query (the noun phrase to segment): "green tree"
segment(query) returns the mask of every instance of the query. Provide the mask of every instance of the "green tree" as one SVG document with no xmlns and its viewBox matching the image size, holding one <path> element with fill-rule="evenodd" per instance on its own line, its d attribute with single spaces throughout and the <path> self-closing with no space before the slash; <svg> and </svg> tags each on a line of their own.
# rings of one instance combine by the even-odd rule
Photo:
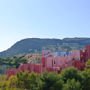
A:
<svg viewBox="0 0 90 90">
<path fill-rule="evenodd" d="M 0 90 L 9 90 L 8 87 L 8 81 L 4 81 L 0 82 Z"/>
<path fill-rule="evenodd" d="M 7 77 L 6 75 L 0 75 L 0 90 L 9 90 L 7 88 L 8 84 Z"/>
<path fill-rule="evenodd" d="M 26 79 L 24 78 L 23 77 L 23 71 L 22 73 L 21 71 L 17 73 L 17 86 L 18 88 L 22 88 L 22 90 L 25 86 L 24 85 L 23 79 Z"/>
<path fill-rule="evenodd" d="M 30 79 L 30 89 L 33 90 L 41 90 L 42 88 L 42 81 L 40 79 L 40 75 L 32 72 L 29 77 Z"/>
<path fill-rule="evenodd" d="M 17 83 L 18 88 L 26 89 L 31 90 L 41 90 L 42 84 L 41 86 L 42 83 L 40 79 L 40 75 L 33 72 L 29 74 L 28 72 L 23 72 L 25 73 L 21 72 L 18 72 L 17 75 L 17 80 L 18 78 Z"/>
<path fill-rule="evenodd" d="M 85 71 L 89 73 L 90 73 L 90 59 L 86 62 L 85 67 Z"/>
<path fill-rule="evenodd" d="M 69 80 L 71 79 L 67 80 L 66 84 L 64 84 L 63 89 L 64 90 L 82 90 L 81 87 L 80 82 L 75 80 L 76 79 Z"/>
<path fill-rule="evenodd" d="M 60 78 L 58 74 L 54 72 L 51 72 L 49 73 L 45 71 L 42 75 L 41 79 L 43 83 L 43 90 L 61 90 L 63 86 L 63 82 Z"/>
<path fill-rule="evenodd" d="M 62 70 L 61 74 L 60 74 L 62 79 L 64 82 L 65 83 L 66 83 L 68 79 L 73 79 L 74 78 L 77 82 L 78 80 L 81 81 L 82 79 L 80 74 L 80 70 L 79 72 L 76 68 L 72 67 L 70 68 L 66 68 L 63 70 Z"/>
<path fill-rule="evenodd" d="M 0 82 L 8 80 L 7 79 L 7 75 L 0 75 Z"/>
<path fill-rule="evenodd" d="M 85 72 L 81 72 L 82 80 L 81 84 L 82 88 L 82 90 L 90 90 L 90 74 L 89 73 L 84 71 Z"/>
<path fill-rule="evenodd" d="M 17 86 L 17 77 L 15 76 L 11 76 L 9 79 L 9 83 L 8 87 L 11 88 L 16 88 Z"/>
</svg>

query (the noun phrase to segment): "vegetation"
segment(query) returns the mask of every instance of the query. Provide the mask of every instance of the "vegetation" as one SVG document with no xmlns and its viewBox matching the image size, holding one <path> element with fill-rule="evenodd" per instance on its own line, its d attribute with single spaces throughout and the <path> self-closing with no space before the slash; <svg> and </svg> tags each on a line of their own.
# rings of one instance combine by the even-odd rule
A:
<svg viewBox="0 0 90 90">
<path fill-rule="evenodd" d="M 72 80 L 68 79 L 66 83 L 67 84 L 64 84 L 63 90 L 82 90 L 80 82 L 75 80 L 76 79 L 70 79 Z"/>
<path fill-rule="evenodd" d="M 0 58 L 0 73 L 3 74 L 4 74 L 4 72 L 8 69 L 14 68 L 18 68 L 20 64 L 26 64 L 27 62 L 28 61 L 24 58 L 24 54 L 23 56 L 17 57 L 15 56 L 11 58 L 7 57 L 8 58 Z"/>
<path fill-rule="evenodd" d="M 64 69 L 60 74 L 58 74 L 54 72 L 50 72 L 50 73 L 46 71 L 41 75 L 37 74 L 32 72 L 33 73 L 23 72 L 25 73 L 21 72 L 18 72 L 16 76 L 11 76 L 7 81 L 7 76 L 3 75 L 4 76 L 0 76 L 0 90 L 90 90 L 90 75 L 89 73 L 85 71 L 81 72 L 74 68 L 66 68 L 68 69 Z"/>
<path fill-rule="evenodd" d="M 12 67 L 19 68 L 17 67 L 21 64 L 23 64 L 27 63 L 26 59 L 24 58 L 24 54 L 23 56 L 18 57 L 14 56 L 13 58 L 6 57 L 8 58 L 0 58 L 0 65 L 8 65 Z"/>
<path fill-rule="evenodd" d="M 89 73 L 90 73 L 90 59 L 86 62 L 86 66 L 85 71 Z"/>
</svg>

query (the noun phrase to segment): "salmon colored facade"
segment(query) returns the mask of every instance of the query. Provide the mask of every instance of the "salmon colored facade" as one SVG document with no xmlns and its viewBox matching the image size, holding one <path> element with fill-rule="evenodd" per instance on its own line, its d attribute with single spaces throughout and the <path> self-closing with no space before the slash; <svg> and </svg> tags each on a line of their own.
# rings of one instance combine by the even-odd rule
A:
<svg viewBox="0 0 90 90">
<path fill-rule="evenodd" d="M 55 52 L 53 53 L 48 50 L 45 51 L 44 49 L 42 52 L 42 60 L 41 64 L 28 64 L 20 65 L 18 69 L 14 69 L 8 70 L 4 73 L 8 75 L 9 78 L 11 75 L 16 75 L 17 72 L 21 71 L 23 72 L 28 71 L 29 73 L 33 72 L 41 74 L 46 70 L 49 72 L 55 71 L 54 72 L 60 73 L 62 69 L 74 66 L 76 68 L 79 70 L 82 70 L 80 71 L 84 70 L 85 66 L 85 62 L 89 59 L 90 59 L 90 45 L 88 45 L 85 50 L 73 50 L 69 52 Z"/>
</svg>

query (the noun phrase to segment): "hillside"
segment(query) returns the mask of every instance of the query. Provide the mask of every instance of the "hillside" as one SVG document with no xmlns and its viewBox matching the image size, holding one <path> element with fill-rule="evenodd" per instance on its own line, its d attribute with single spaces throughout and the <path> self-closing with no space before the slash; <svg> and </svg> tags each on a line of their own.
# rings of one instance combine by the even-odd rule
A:
<svg viewBox="0 0 90 90">
<path fill-rule="evenodd" d="M 50 49 L 52 51 L 63 51 L 75 49 L 84 49 L 85 45 L 86 45 L 90 44 L 90 38 L 65 38 L 61 40 L 62 39 L 47 39 L 33 38 L 26 38 L 28 39 L 24 39 L 20 41 L 19 41 L 12 46 L 12 47 L 5 51 L 1 52 L 0 53 L 0 57 L 5 57 L 18 55 L 32 53 L 37 53 L 35 52 L 41 53 L 41 50 L 44 49 Z"/>
</svg>

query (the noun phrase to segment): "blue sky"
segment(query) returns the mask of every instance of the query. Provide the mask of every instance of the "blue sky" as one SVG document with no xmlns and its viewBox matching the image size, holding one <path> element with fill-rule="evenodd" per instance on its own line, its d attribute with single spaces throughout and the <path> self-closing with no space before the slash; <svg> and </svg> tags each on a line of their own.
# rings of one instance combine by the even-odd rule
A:
<svg viewBox="0 0 90 90">
<path fill-rule="evenodd" d="M 0 43 L 0 51 L 2 51 L 8 48 L 16 42 L 17 41 L 26 38 L 36 37 L 41 38 L 58 38 L 73 37 L 90 37 L 90 0 L 0 0 Z"/>
</svg>

